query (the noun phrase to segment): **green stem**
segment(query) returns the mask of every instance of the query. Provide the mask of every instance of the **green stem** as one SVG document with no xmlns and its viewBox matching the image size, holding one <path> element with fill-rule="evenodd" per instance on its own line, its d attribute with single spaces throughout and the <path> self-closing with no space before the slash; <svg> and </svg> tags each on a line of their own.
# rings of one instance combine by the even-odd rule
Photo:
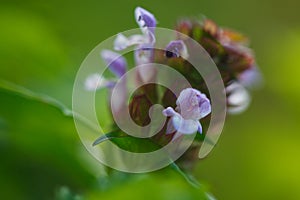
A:
<svg viewBox="0 0 300 200">
<path fill-rule="evenodd" d="M 2 89 L 11 93 L 27 99 L 43 103 L 55 108 L 62 112 L 64 116 L 75 118 L 77 119 L 90 128 L 94 131 L 99 132 L 99 128 L 93 123 L 83 116 L 78 113 L 74 112 L 61 102 L 54 98 L 47 95 L 37 93 L 30 90 L 26 88 L 10 82 L 5 80 L 0 79 L 0 89 Z"/>
<path fill-rule="evenodd" d="M 199 189 L 201 185 L 200 184 L 195 178 L 187 174 L 174 162 L 173 161 L 170 165 L 170 167 L 181 175 L 189 184 L 198 189 L 198 187 Z"/>
</svg>

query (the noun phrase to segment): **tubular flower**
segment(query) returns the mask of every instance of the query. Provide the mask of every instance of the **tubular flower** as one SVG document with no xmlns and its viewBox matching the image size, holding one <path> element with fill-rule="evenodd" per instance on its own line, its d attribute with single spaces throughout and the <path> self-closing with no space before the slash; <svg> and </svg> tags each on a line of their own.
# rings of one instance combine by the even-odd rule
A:
<svg viewBox="0 0 300 200">
<path fill-rule="evenodd" d="M 123 76 L 126 72 L 127 68 L 127 63 L 124 57 L 123 57 L 119 54 L 109 50 L 104 50 L 101 52 L 101 56 L 104 61 L 108 67 L 108 68 L 115 76 L 119 78 Z M 99 74 L 95 73 L 88 76 L 85 82 L 85 87 L 86 89 L 91 91 L 100 89 L 105 88 L 110 88 L 114 86 L 115 82 L 115 80 L 109 79 L 107 79 Z"/>
<path fill-rule="evenodd" d="M 118 51 L 121 50 L 125 49 L 130 46 L 135 45 L 149 45 L 153 46 L 155 42 L 155 33 L 154 33 L 156 25 L 156 20 L 154 16 L 151 13 L 140 7 L 135 8 L 135 17 L 136 21 L 140 28 L 143 34 L 139 35 L 133 35 L 127 38 L 127 37 L 122 34 L 118 34 L 115 40 L 114 45 L 114 49 Z"/>
<path fill-rule="evenodd" d="M 208 115 L 211 111 L 211 107 L 210 102 L 206 95 L 195 89 L 191 88 L 186 89 L 182 90 L 176 102 L 177 106 L 175 110 L 173 108 L 169 107 L 163 110 L 163 114 L 168 117 L 170 117 L 167 127 L 167 134 L 177 131 L 182 134 L 192 134 L 196 132 L 202 133 L 202 127 L 199 121 L 202 118 Z"/>
<path fill-rule="evenodd" d="M 173 57 L 180 57 L 180 56 L 185 59 L 189 58 L 188 57 L 188 53 L 187 48 L 183 41 L 181 40 L 174 40 L 169 43 L 165 49 L 166 53 L 166 57 L 170 58 Z"/>
<path fill-rule="evenodd" d="M 114 49 L 118 51 L 125 49 L 130 46 L 135 46 L 135 59 L 136 65 L 139 65 L 149 63 L 153 60 L 153 48 L 156 40 L 155 37 L 155 30 L 157 22 L 153 14 L 146 10 L 138 6 L 135 10 L 135 19 L 141 30 L 142 34 L 137 34 L 127 37 L 122 34 L 118 34 L 114 42 Z M 143 70 L 139 71 L 139 75 L 144 82 L 150 79 L 154 76 L 155 72 L 150 69 L 146 69 L 148 70 Z"/>
<path fill-rule="evenodd" d="M 124 75 L 126 73 L 127 63 L 124 57 L 123 57 L 119 54 L 109 50 L 104 50 L 101 52 L 101 56 L 102 58 L 108 66 L 110 70 L 115 76 L 120 77 Z"/>
</svg>

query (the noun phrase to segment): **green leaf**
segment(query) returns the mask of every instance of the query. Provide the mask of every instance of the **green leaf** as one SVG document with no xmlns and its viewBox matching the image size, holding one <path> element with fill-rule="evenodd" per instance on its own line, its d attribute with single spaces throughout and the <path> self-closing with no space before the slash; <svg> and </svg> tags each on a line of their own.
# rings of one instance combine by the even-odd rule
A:
<svg viewBox="0 0 300 200">
<path fill-rule="evenodd" d="M 123 132 L 119 130 L 114 130 L 116 131 L 113 131 L 101 136 L 94 141 L 93 146 L 97 145 L 107 140 L 111 140 L 115 138 L 127 137 L 129 136 L 123 133 Z"/>
<path fill-rule="evenodd" d="M 120 130 L 117 130 L 110 132 L 102 136 L 101 136 L 94 141 L 93 146 L 97 145 L 105 141 L 109 140 L 113 142 L 114 144 L 123 149 L 131 152 L 142 153 L 151 152 L 160 149 L 161 147 L 149 138 L 141 138 L 133 137 L 125 133 Z"/>
<path fill-rule="evenodd" d="M 119 147 L 123 149 L 128 151 L 141 153 L 154 151 L 161 148 L 161 146 L 153 142 L 151 139 L 147 138 L 138 138 L 128 135 L 120 130 L 115 130 L 97 138 L 93 144 L 93 146 L 97 145 L 105 141 L 109 140 L 111 141 Z M 176 163 L 172 161 L 172 162 L 169 166 L 178 173 L 191 185 L 196 188 L 200 188 L 200 185 L 198 181 L 192 176 L 183 171 Z"/>
</svg>

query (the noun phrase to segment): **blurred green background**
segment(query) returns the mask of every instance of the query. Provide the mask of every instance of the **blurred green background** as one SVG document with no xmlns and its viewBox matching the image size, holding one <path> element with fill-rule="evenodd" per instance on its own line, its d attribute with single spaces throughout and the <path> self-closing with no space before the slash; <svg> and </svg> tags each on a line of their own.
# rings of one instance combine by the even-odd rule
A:
<svg viewBox="0 0 300 200">
<path fill-rule="evenodd" d="M 67 1 L 1 0 L 0 7 L 0 78 L 25 87 L 35 92 L 46 94 L 59 100 L 71 108 L 72 87 L 76 72 L 85 56 L 99 43 L 108 37 L 124 30 L 137 27 L 132 13 L 136 6 L 141 6 L 154 13 L 161 27 L 172 28 L 177 19 L 186 16 L 191 17 L 205 15 L 220 24 L 240 31 L 249 36 L 265 79 L 263 89 L 254 91 L 252 105 L 244 114 L 227 117 L 226 125 L 218 144 L 211 154 L 205 160 L 200 160 L 193 174 L 217 199 L 285 199 L 296 200 L 300 199 L 300 104 L 300 58 L 300 0 L 248 0 L 208 1 L 200 0 L 178 1 L 180 0 L 148 1 L 127 0 L 119 1 Z M 201 199 L 202 192 L 193 188 L 178 174 L 168 170 L 132 177 L 116 173 L 112 178 L 105 177 L 103 167 L 90 156 L 81 144 L 71 118 L 66 117 L 58 110 L 44 103 L 19 96 L 0 87 L 0 192 L 0 199 L 142 199 Z"/>
</svg>

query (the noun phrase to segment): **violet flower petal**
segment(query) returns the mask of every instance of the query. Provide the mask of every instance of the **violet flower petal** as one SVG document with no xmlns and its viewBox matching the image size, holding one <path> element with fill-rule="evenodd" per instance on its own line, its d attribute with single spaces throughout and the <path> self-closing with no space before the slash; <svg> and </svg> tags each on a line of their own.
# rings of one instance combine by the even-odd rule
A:
<svg viewBox="0 0 300 200">
<path fill-rule="evenodd" d="M 176 40 L 172 41 L 167 45 L 165 51 L 166 49 L 166 57 L 170 57 L 168 58 L 175 57 L 180 57 L 180 56 L 185 59 L 187 59 L 189 55 L 188 54 L 187 48 L 183 41 L 181 40 Z"/>
<path fill-rule="evenodd" d="M 211 107 L 210 102 L 206 95 L 195 89 L 191 88 L 187 88 L 187 89 L 182 90 L 176 102 L 177 106 L 180 111 L 181 116 L 186 119 L 191 119 L 198 120 L 204 117 L 210 113 L 211 111 Z"/>
<path fill-rule="evenodd" d="M 256 88 L 260 86 L 262 84 L 263 80 L 262 76 L 259 70 L 256 66 L 253 66 L 253 67 L 242 72 L 238 77 L 238 81 L 244 86 L 248 88 Z"/>
<path fill-rule="evenodd" d="M 153 35 L 157 23 L 155 18 L 153 14 L 152 14 L 148 11 L 140 7 L 137 7 L 135 10 L 135 17 L 136 21 L 140 27 L 144 34 L 148 34 L 149 30 Z"/>
<path fill-rule="evenodd" d="M 127 63 L 124 57 L 123 57 L 119 54 L 109 50 L 104 50 L 101 52 L 101 56 L 108 66 L 111 72 L 115 74 L 117 77 L 121 77 L 122 76 L 126 73 Z"/>
<path fill-rule="evenodd" d="M 171 118 L 169 122 L 167 126 L 167 134 L 172 133 L 173 129 L 171 125 L 173 125 L 174 129 L 183 134 L 192 134 L 196 132 L 202 133 L 202 127 L 199 121 L 202 118 L 208 115 L 211 111 L 211 107 L 210 102 L 206 95 L 195 89 L 191 88 L 187 88 L 182 90 L 176 102 L 177 108 L 176 107 L 177 113 L 173 108 L 169 107 L 163 110 L 164 115 Z M 170 122 L 171 120 L 172 124 Z"/>
<path fill-rule="evenodd" d="M 207 115 L 211 113 L 211 105 L 209 100 L 206 96 L 206 95 L 201 93 L 199 97 L 198 95 L 199 106 L 200 110 L 200 118 L 206 117 Z"/>
<path fill-rule="evenodd" d="M 167 108 L 162 111 L 163 115 L 165 115 L 167 117 L 171 117 L 177 114 L 175 110 L 171 107 L 169 107 Z"/>
</svg>

